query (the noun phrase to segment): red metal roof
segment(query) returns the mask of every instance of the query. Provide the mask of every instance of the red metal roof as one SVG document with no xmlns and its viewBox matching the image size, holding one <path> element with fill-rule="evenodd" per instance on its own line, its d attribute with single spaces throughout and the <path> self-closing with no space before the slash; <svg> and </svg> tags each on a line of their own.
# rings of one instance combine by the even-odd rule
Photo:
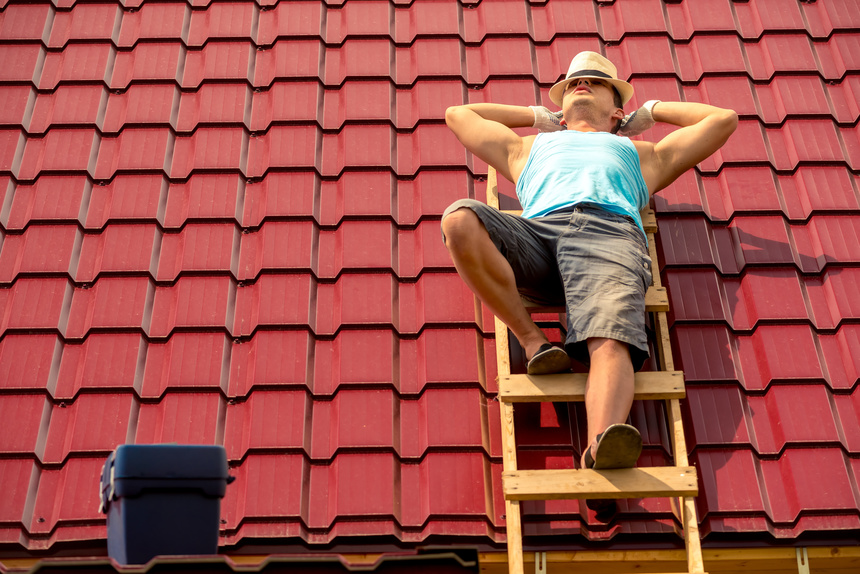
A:
<svg viewBox="0 0 860 574">
<path fill-rule="evenodd" d="M 313 547 L 375 536 L 405 546 L 437 540 L 499 547 L 505 541 L 493 322 L 456 275 L 438 234 L 441 212 L 455 198 L 484 196 L 486 165 L 468 155 L 444 125 L 445 107 L 465 102 L 549 103 L 547 92 L 579 49 L 603 51 L 637 90 L 631 108 L 651 98 L 700 101 L 738 110 L 740 127 L 725 147 L 654 199 L 659 221 L 658 249 L 671 300 L 672 349 L 687 378 L 686 424 L 692 460 L 701 478 L 697 506 L 705 545 L 741 534 L 751 540 L 852 537 L 860 525 L 860 402 L 855 391 L 860 375 L 860 11 L 855 2 L 593 0 L 198 2 L 0 2 L 0 421 L 0 544 L 9 550 L 53 550 L 73 540 L 98 553 L 106 533 L 96 494 L 101 464 L 117 444 L 167 442 L 225 444 L 235 481 L 222 505 L 222 544 L 251 545 L 261 540 Z M 677 541 L 668 500 L 622 500 L 617 520 L 601 524 L 577 501 L 525 502 L 524 532 L 562 548 L 639 533 Z M 585 436 L 582 405 L 525 405 L 516 409 L 522 468 L 571 468 Z M 642 464 L 667 464 L 671 450 L 661 405 L 642 403 L 631 414 L 646 441 Z M 659 138 L 669 131 L 660 125 L 644 137 Z"/>
</svg>

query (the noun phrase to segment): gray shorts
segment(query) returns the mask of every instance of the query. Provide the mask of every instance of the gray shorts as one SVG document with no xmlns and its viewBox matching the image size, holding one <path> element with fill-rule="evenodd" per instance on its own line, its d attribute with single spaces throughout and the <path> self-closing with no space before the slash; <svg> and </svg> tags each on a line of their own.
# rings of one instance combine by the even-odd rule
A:
<svg viewBox="0 0 860 574">
<path fill-rule="evenodd" d="M 568 322 L 565 348 L 570 356 L 588 366 L 589 362 L 586 340 L 593 337 L 608 338 L 628 343 L 634 368 L 637 372 L 649 356 L 645 323 L 645 293 L 652 279 L 646 239 L 632 218 L 612 213 L 594 206 L 582 204 L 540 218 L 528 219 L 504 213 L 479 201 L 462 198 L 445 209 L 442 219 L 459 208 L 469 208 L 480 218 L 496 246 L 513 268 L 519 292 L 527 299 L 550 305 L 566 305 Z"/>
</svg>

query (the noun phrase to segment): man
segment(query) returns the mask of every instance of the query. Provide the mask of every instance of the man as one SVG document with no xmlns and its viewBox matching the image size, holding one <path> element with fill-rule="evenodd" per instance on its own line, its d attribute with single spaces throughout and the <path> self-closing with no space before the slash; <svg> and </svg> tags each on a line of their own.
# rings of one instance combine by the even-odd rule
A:
<svg viewBox="0 0 860 574">
<path fill-rule="evenodd" d="M 546 374 L 569 370 L 569 355 L 590 366 L 585 399 L 588 422 L 588 447 L 582 455 L 583 468 L 634 467 L 641 450 L 641 436 L 625 422 L 633 402 L 633 375 L 649 356 L 645 331 L 644 293 L 652 279 L 646 241 L 638 211 L 648 204 L 650 197 L 721 147 L 737 127 L 736 112 L 698 103 L 650 101 L 626 118 L 622 108 L 633 96 L 633 86 L 617 78 L 616 66 L 598 53 L 584 51 L 573 58 L 566 78 L 550 88 L 550 99 L 563 110 L 554 114 L 542 106 L 523 107 L 487 103 L 449 107 L 445 121 L 463 145 L 514 183 L 524 209 L 522 217 L 507 215 L 471 199 L 455 202 L 443 213 L 442 234 L 458 273 L 486 306 L 508 326 L 526 353 L 529 374 Z M 520 296 L 546 303 L 567 303 L 568 329 L 564 350 L 551 345 L 524 307 Z M 680 126 L 657 143 L 629 140 L 657 122 Z M 511 128 L 538 127 L 543 133 L 520 138 Z"/>
</svg>

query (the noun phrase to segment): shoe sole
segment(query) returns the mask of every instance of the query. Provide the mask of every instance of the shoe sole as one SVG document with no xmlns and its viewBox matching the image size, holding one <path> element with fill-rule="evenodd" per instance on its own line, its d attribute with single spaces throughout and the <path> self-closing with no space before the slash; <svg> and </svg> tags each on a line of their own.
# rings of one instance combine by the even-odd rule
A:
<svg viewBox="0 0 860 574">
<path fill-rule="evenodd" d="M 597 445 L 597 449 L 594 457 L 595 461 L 593 468 L 597 470 L 606 469 L 630 468 L 634 467 L 641 453 L 642 447 L 641 435 L 634 426 L 623 424 L 616 424 L 608 426 Z"/>
<path fill-rule="evenodd" d="M 528 362 L 527 371 L 528 375 L 535 375 L 554 374 L 570 370 L 570 358 L 562 348 L 554 347 L 543 352 L 537 354 Z"/>
</svg>

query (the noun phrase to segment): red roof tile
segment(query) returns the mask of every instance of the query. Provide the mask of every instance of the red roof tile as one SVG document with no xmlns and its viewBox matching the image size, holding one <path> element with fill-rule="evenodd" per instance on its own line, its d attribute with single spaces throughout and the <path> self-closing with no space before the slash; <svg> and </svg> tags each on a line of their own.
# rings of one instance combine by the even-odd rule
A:
<svg viewBox="0 0 860 574">
<path fill-rule="evenodd" d="M 741 126 L 723 149 L 654 198 L 660 224 L 657 246 L 670 296 L 672 348 L 689 386 L 684 411 L 692 460 L 700 474 L 699 518 L 705 546 L 737 533 L 755 540 L 844 537 L 860 526 L 857 498 L 860 357 L 860 179 L 860 75 L 860 14 L 850 0 L 792 3 L 765 0 L 664 3 L 657 0 L 514 2 L 368 1 L 88 3 L 65 0 L 56 4 L 0 3 L 0 334 L 0 419 L 15 421 L 15 432 L 0 436 L 0 505 L 0 542 L 36 552 L 69 542 L 96 549 L 107 535 L 96 497 L 100 465 L 117 443 L 170 441 L 224 444 L 235 476 L 222 507 L 222 543 L 251 547 L 261 539 L 311 545 L 378 537 L 408 546 L 434 540 L 497 545 L 505 537 L 493 321 L 456 275 L 438 229 L 441 213 L 456 198 L 484 196 L 486 165 L 467 154 L 444 124 L 445 108 L 470 101 L 551 105 L 547 92 L 580 49 L 604 52 L 637 90 L 629 110 L 650 99 L 699 101 L 738 110 Z M 678 542 L 668 500 L 626 500 L 612 525 L 595 522 L 578 501 L 528 502 L 523 522 L 526 534 L 568 547 L 571 539 L 611 542 L 619 533 Z M 585 435 L 583 406 L 524 405 L 516 411 L 521 466 L 570 468 L 579 456 Z M 630 416 L 645 438 L 644 464 L 668 464 L 670 448 L 662 405 L 645 401 Z M 671 130 L 660 125 L 639 139 L 655 140 Z M 506 203 L 515 204 L 513 184 L 501 181 Z"/>
</svg>

